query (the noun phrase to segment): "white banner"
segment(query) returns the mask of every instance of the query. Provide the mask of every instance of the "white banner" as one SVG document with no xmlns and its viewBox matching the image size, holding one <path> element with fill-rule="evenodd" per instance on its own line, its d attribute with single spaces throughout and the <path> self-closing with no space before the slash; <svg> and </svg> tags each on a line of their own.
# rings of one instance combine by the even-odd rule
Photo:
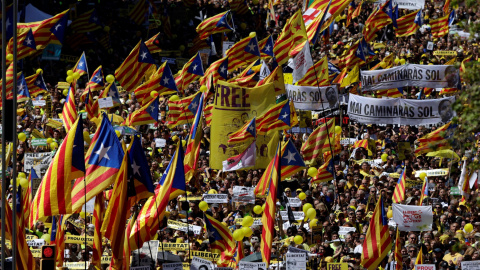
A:
<svg viewBox="0 0 480 270">
<path fill-rule="evenodd" d="M 436 269 L 435 264 L 419 264 L 415 265 L 415 270 L 434 270 Z M 462 264 L 462 270 L 466 270 L 463 267 L 463 261 Z"/>
<path fill-rule="evenodd" d="M 250 262 L 240 261 L 239 264 L 239 270 L 258 270 L 258 264 L 255 262 Z"/>
<path fill-rule="evenodd" d="M 286 88 L 287 94 L 289 99 L 294 102 L 295 109 L 304 110 L 321 111 L 324 109 L 331 109 L 336 107 L 338 103 L 338 93 L 337 86 L 335 85 L 319 87 L 305 86 L 299 86 L 286 84 Z"/>
<path fill-rule="evenodd" d="M 295 220 L 303 220 L 305 217 L 305 213 L 302 211 L 292 211 L 294 216 Z M 282 215 L 282 220 L 287 221 L 288 219 L 288 215 L 287 211 L 280 211 L 281 217 Z"/>
<path fill-rule="evenodd" d="M 397 3 L 399 9 L 403 9 L 414 10 L 423 9 L 425 5 L 425 0 L 398 0 L 394 3 Z M 382 4 L 386 2 L 386 0 L 380 0 L 375 3 L 377 3 Z"/>
<path fill-rule="evenodd" d="M 480 261 L 476 260 L 478 261 L 462 261 L 461 264 L 461 269 L 464 270 L 480 270 Z"/>
<path fill-rule="evenodd" d="M 295 197 L 288 197 L 288 201 L 291 207 L 301 207 L 302 203 L 300 199 Z"/>
<path fill-rule="evenodd" d="M 31 169 L 34 168 L 37 174 L 42 174 L 37 176 L 42 177 L 45 173 L 49 166 L 52 160 L 53 156 L 53 152 L 41 152 L 37 153 L 25 153 L 24 158 L 24 171 L 29 174 Z"/>
<path fill-rule="evenodd" d="M 191 265 L 190 269 L 193 270 L 213 270 L 214 268 L 214 267 L 213 263 L 207 260 L 197 257 L 193 257 L 191 263 Z"/>
<path fill-rule="evenodd" d="M 432 206 L 417 206 L 397 204 L 393 204 L 393 218 L 398 227 L 400 231 L 425 231 L 432 230 L 433 217 Z"/>
<path fill-rule="evenodd" d="M 304 253 L 287 253 L 286 256 L 286 270 L 305 270 L 306 268 L 307 255 Z"/>
<path fill-rule="evenodd" d="M 435 88 L 456 88 L 460 82 L 460 77 L 458 69 L 450 65 L 427 65 L 407 64 L 387 69 L 367 71 L 360 70 L 360 77 L 363 91 L 369 91 L 402 87 L 411 86 Z"/>
<path fill-rule="evenodd" d="M 349 119 L 364 124 L 386 124 L 409 125 L 423 125 L 445 123 L 449 122 L 456 114 L 451 107 L 455 100 L 455 97 L 450 97 L 439 99 L 420 100 L 404 99 L 400 98 L 384 99 L 371 98 L 350 94 L 349 96 L 348 113 Z"/>
<path fill-rule="evenodd" d="M 233 201 L 236 202 L 245 202 L 254 204 L 255 202 L 254 187 L 237 186 L 233 186 Z"/>
<path fill-rule="evenodd" d="M 188 228 L 187 229 L 187 224 L 179 221 L 172 220 L 168 219 L 170 220 L 167 220 L 167 227 L 176 230 L 181 231 L 186 233 L 189 231 L 193 232 L 195 235 L 199 235 L 201 233 L 202 227 L 196 225 L 188 224 Z"/>
<path fill-rule="evenodd" d="M 203 196 L 203 200 L 208 203 L 228 203 L 228 195 L 226 194 L 204 194 Z"/>
</svg>

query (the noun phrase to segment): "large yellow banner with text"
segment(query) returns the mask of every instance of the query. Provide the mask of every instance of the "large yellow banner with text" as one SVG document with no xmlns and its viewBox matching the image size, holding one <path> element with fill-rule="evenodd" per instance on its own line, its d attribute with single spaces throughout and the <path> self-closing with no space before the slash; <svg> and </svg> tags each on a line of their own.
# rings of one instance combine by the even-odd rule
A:
<svg viewBox="0 0 480 270">
<path fill-rule="evenodd" d="M 273 83 L 253 88 L 246 88 L 233 84 L 222 81 L 218 81 L 216 87 L 214 105 L 212 111 L 211 136 L 210 161 L 210 167 L 214 169 L 222 169 L 222 162 L 228 158 L 238 155 L 244 151 L 250 145 L 251 141 L 244 143 L 232 145 L 228 143 L 228 138 L 230 134 L 237 131 L 248 121 L 255 117 L 259 116 L 268 108 L 275 105 L 276 99 Z M 279 132 L 274 132 L 274 134 L 257 135 L 256 146 L 256 161 L 255 168 L 266 168 L 268 164 L 274 155 L 278 141 L 278 136 L 273 136 Z"/>
</svg>

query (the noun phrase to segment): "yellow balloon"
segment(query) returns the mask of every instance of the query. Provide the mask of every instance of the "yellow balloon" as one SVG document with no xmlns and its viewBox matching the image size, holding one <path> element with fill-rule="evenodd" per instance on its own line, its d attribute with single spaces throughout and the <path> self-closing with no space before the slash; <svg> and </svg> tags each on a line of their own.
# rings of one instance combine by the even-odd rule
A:
<svg viewBox="0 0 480 270">
<path fill-rule="evenodd" d="M 311 220 L 309 224 L 310 228 L 317 226 L 318 222 L 318 219 L 314 219 L 312 220 Z"/>
<path fill-rule="evenodd" d="M 174 102 L 179 100 L 181 99 L 177 96 L 179 95 L 174 95 L 170 97 L 169 100 L 169 101 Z"/>
<path fill-rule="evenodd" d="M 66 96 L 68 95 L 68 89 L 64 89 L 62 92 L 63 95 Z"/>
<path fill-rule="evenodd" d="M 427 175 L 425 172 L 421 172 L 423 173 L 420 173 L 419 178 L 422 180 L 424 180 Z"/>
<path fill-rule="evenodd" d="M 386 162 L 388 159 L 388 154 L 385 153 L 381 155 L 381 158 L 383 162 Z"/>
<path fill-rule="evenodd" d="M 25 178 L 19 178 L 18 181 L 19 179 L 19 183 L 21 187 L 25 189 L 28 188 L 28 180 Z"/>
<path fill-rule="evenodd" d="M 81 218 L 85 219 L 86 215 L 86 213 L 84 212 L 80 212 L 79 215 Z"/>
<path fill-rule="evenodd" d="M 66 82 L 69 83 L 73 82 L 73 78 L 74 80 L 73 76 L 67 76 L 66 78 Z"/>
<path fill-rule="evenodd" d="M 78 72 L 74 72 L 73 75 L 72 75 L 75 80 L 78 80 L 80 78 L 80 74 Z"/>
<path fill-rule="evenodd" d="M 335 126 L 335 133 L 337 134 L 341 134 L 342 130 L 343 129 L 339 126 Z"/>
<path fill-rule="evenodd" d="M 25 133 L 21 132 L 23 133 L 19 133 L 18 135 L 18 139 L 23 142 L 25 141 L 27 137 Z"/>
<path fill-rule="evenodd" d="M 209 209 L 208 203 L 204 202 L 206 201 L 201 201 L 199 204 L 199 206 L 200 210 L 204 212 L 208 210 L 208 207 Z"/>
<path fill-rule="evenodd" d="M 36 70 L 36 74 L 44 73 L 42 72 L 44 71 L 40 68 Z"/>
<path fill-rule="evenodd" d="M 294 242 L 298 245 L 302 244 L 304 240 L 302 236 L 298 235 L 297 234 L 294 238 Z"/>
<path fill-rule="evenodd" d="M 254 213 L 257 214 L 257 215 L 262 213 L 263 211 L 262 206 L 258 205 L 256 205 L 253 209 Z"/>
<path fill-rule="evenodd" d="M 399 60 L 400 64 L 403 65 L 406 63 L 406 60 L 402 58 L 402 59 Z"/>
<path fill-rule="evenodd" d="M 45 242 L 49 243 L 51 239 L 51 235 L 49 234 L 43 234 L 41 238 L 41 239 L 45 240 Z"/>
<path fill-rule="evenodd" d="M 214 189 L 210 189 L 208 192 L 208 194 L 218 194 L 218 192 Z"/>
<path fill-rule="evenodd" d="M 156 91 L 152 91 L 150 94 L 151 98 L 156 98 L 158 94 L 158 92 Z"/>
<path fill-rule="evenodd" d="M 115 132 L 118 138 L 119 137 L 122 135 L 121 131 L 117 130 L 115 130 Z"/>
<path fill-rule="evenodd" d="M 7 54 L 6 60 L 7 59 L 8 61 L 12 61 L 13 59 L 13 54 Z"/>
<path fill-rule="evenodd" d="M 399 59 L 397 58 L 395 58 L 394 61 L 395 64 L 398 64 L 399 63 Z"/>
<path fill-rule="evenodd" d="M 242 225 L 242 226 L 247 227 L 248 227 L 252 226 L 254 221 L 252 217 L 250 216 L 246 216 L 243 218 Z"/>
<path fill-rule="evenodd" d="M 110 84 L 112 84 L 114 82 L 115 78 L 113 75 L 110 74 L 106 76 L 106 81 Z"/>
<path fill-rule="evenodd" d="M 387 66 L 387 63 L 386 63 L 382 61 L 381 63 L 380 61 L 380 65 L 383 69 L 384 68 Z"/>
<path fill-rule="evenodd" d="M 242 227 L 241 229 L 245 237 L 249 237 L 253 234 L 253 230 L 249 227 Z"/>
<path fill-rule="evenodd" d="M 47 144 L 51 144 L 53 141 L 53 139 L 51 138 L 47 138 Z"/>
<path fill-rule="evenodd" d="M 309 219 L 312 220 L 316 217 L 316 210 L 313 208 L 309 208 L 311 209 L 308 209 L 306 214 Z"/>
<path fill-rule="evenodd" d="M 465 232 L 470 233 L 473 229 L 473 225 L 470 223 L 469 223 L 465 225 L 464 228 Z"/>
<path fill-rule="evenodd" d="M 185 49 L 185 46 L 184 45 L 181 45 L 180 44 L 179 49 L 182 53 Z"/>
<path fill-rule="evenodd" d="M 316 168 L 312 167 L 311 166 L 308 170 L 308 175 L 312 177 L 314 177 L 318 174 L 318 170 Z"/>
<path fill-rule="evenodd" d="M 180 138 L 176 135 L 175 135 L 173 136 L 172 137 L 172 141 L 177 142 L 179 139 Z"/>
<path fill-rule="evenodd" d="M 309 203 L 307 203 L 303 205 L 303 210 L 306 214 L 309 208 L 310 209 L 314 207 Z"/>
<path fill-rule="evenodd" d="M 298 195 L 300 200 L 305 200 L 306 198 L 306 193 L 302 192 Z"/>
<path fill-rule="evenodd" d="M 206 86 L 204 85 L 203 84 L 200 88 L 200 91 L 203 92 L 207 92 L 208 90 Z"/>
<path fill-rule="evenodd" d="M 20 178 L 26 178 L 26 174 L 23 172 L 19 172 L 17 177 Z"/>
<path fill-rule="evenodd" d="M 67 73 L 68 76 L 72 76 L 74 72 L 72 70 L 68 70 Z"/>
<path fill-rule="evenodd" d="M 256 32 L 251 32 L 249 35 L 250 38 L 252 38 L 256 37 Z"/>
<path fill-rule="evenodd" d="M 240 229 L 238 229 L 234 231 L 233 234 L 233 238 L 237 241 L 242 241 L 244 237 L 244 234 L 242 230 Z"/>
<path fill-rule="evenodd" d="M 58 143 L 57 142 L 54 142 L 50 143 L 50 146 L 51 150 L 57 149 L 58 147 Z"/>
<path fill-rule="evenodd" d="M 390 208 L 387 212 L 387 218 L 391 219 L 393 216 L 393 212 Z"/>
<path fill-rule="evenodd" d="M 89 134 L 89 133 L 88 131 L 84 131 L 83 133 L 83 137 L 85 142 L 90 143 L 91 141 Z"/>
<path fill-rule="evenodd" d="M 241 29 L 244 30 L 245 30 L 247 26 L 246 23 L 241 23 L 240 26 Z"/>
</svg>

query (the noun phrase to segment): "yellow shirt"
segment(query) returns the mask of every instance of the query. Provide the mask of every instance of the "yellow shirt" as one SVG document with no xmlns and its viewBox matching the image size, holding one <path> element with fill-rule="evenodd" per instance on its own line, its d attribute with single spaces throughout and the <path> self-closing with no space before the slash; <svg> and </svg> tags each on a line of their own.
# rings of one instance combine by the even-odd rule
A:
<svg viewBox="0 0 480 270">
<path fill-rule="evenodd" d="M 463 256 L 459 253 L 454 253 L 456 254 L 451 255 L 453 254 L 446 254 L 443 258 L 443 260 L 447 262 L 448 263 L 450 263 L 451 260 L 453 263 L 454 264 L 456 264 L 458 259 L 462 257 Z"/>
</svg>

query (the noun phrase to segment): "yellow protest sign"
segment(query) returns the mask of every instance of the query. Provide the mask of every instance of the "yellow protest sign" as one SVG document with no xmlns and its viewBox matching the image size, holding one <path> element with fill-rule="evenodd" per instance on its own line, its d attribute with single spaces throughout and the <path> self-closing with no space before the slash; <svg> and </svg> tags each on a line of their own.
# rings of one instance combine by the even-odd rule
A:
<svg viewBox="0 0 480 270">
<path fill-rule="evenodd" d="M 210 159 L 210 167 L 213 169 L 223 169 L 222 162 L 233 156 L 240 154 L 247 148 L 248 144 L 241 144 L 233 145 L 228 143 L 228 139 L 230 134 L 238 130 L 248 121 L 254 117 L 260 116 L 264 111 L 276 103 L 275 90 L 272 83 L 252 88 L 247 88 L 241 87 L 236 84 L 229 83 L 222 81 L 218 81 L 215 91 L 215 99 L 212 111 L 211 136 Z M 257 147 L 255 168 L 266 168 L 271 159 L 274 155 L 278 141 L 273 134 L 257 135 L 256 144 Z M 273 132 L 275 135 L 279 132 Z"/>
<path fill-rule="evenodd" d="M 406 186 L 407 188 L 411 188 L 415 186 L 419 186 L 423 185 L 423 181 L 419 180 L 421 181 L 407 179 L 406 182 Z"/>
<path fill-rule="evenodd" d="M 85 244 L 85 237 L 83 236 L 70 235 L 66 235 L 65 238 L 65 242 L 67 243 L 84 244 Z M 89 237 L 91 236 L 87 237 L 87 244 L 93 244 L 93 241 L 94 237 Z"/>
<path fill-rule="evenodd" d="M 32 240 L 37 239 L 39 238 L 35 235 L 26 235 L 25 238 L 27 240 Z"/>
<path fill-rule="evenodd" d="M 217 261 L 217 260 L 220 256 L 220 254 L 208 252 L 194 250 L 190 250 L 192 258 L 193 256 L 205 259 L 211 261 Z"/>
<path fill-rule="evenodd" d="M 60 122 L 49 118 L 46 125 L 51 127 L 55 129 L 59 129 L 59 128 L 63 127 L 63 123 Z"/>
<path fill-rule="evenodd" d="M 348 270 L 348 263 L 327 263 L 327 270 Z"/>
<path fill-rule="evenodd" d="M 202 200 L 202 196 L 188 196 L 188 201 L 200 201 Z M 178 200 L 180 201 L 186 201 L 186 197 L 183 197 Z"/>
<path fill-rule="evenodd" d="M 435 56 L 457 56 L 457 51 L 434 51 L 433 54 Z"/>
<path fill-rule="evenodd" d="M 60 89 L 68 89 L 70 86 L 70 84 L 66 82 L 58 82 L 57 88 Z"/>
</svg>

